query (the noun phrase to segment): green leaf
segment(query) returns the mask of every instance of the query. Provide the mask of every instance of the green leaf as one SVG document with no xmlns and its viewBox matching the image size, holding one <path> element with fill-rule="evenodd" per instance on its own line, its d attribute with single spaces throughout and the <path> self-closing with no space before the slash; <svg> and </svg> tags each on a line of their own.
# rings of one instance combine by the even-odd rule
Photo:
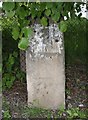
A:
<svg viewBox="0 0 88 120">
<path fill-rule="evenodd" d="M 59 24 L 59 26 L 58 26 L 61 32 L 66 32 L 67 28 L 67 25 L 65 21 L 61 21 Z"/>
<path fill-rule="evenodd" d="M 13 56 L 10 54 L 8 61 L 8 63 L 11 67 L 13 65 L 15 61 Z"/>
<path fill-rule="evenodd" d="M 47 24 L 47 18 L 43 17 L 42 16 L 41 23 L 42 25 L 47 26 L 48 22 Z"/>
<path fill-rule="evenodd" d="M 47 8 L 52 8 L 53 7 L 53 3 L 52 2 L 48 3 L 48 1 L 46 4 Z"/>
<path fill-rule="evenodd" d="M 52 15 L 52 20 L 56 21 L 55 22 L 59 20 L 60 16 L 60 13 L 58 11 L 56 14 Z"/>
<path fill-rule="evenodd" d="M 45 12 L 45 13 L 48 17 L 51 13 L 51 10 L 49 9 L 48 8 Z"/>
<path fill-rule="evenodd" d="M 56 10 L 58 10 L 54 7 L 52 10 L 52 14 L 56 14 Z"/>
<path fill-rule="evenodd" d="M 13 10 L 15 7 L 15 3 L 13 2 L 4 2 L 3 5 L 3 10 L 8 11 Z"/>
<path fill-rule="evenodd" d="M 68 116 L 72 116 L 72 114 L 71 110 L 67 110 L 67 113 L 70 115 Z"/>
<path fill-rule="evenodd" d="M 10 119 L 11 117 L 9 110 L 5 110 L 3 115 L 4 117 L 5 118 Z"/>
<path fill-rule="evenodd" d="M 6 16 L 10 18 L 11 18 L 15 15 L 15 11 L 8 11 L 10 12 L 6 11 Z"/>
<path fill-rule="evenodd" d="M 12 37 L 16 40 L 17 40 L 19 36 L 19 32 L 20 30 L 18 26 L 14 28 L 13 27 L 12 33 Z"/>
<path fill-rule="evenodd" d="M 11 81 L 14 82 L 15 78 L 15 76 L 11 76 Z"/>
<path fill-rule="evenodd" d="M 21 19 L 25 18 L 28 14 L 28 10 L 27 12 L 23 7 L 18 7 L 16 11 L 17 14 L 17 16 L 18 14 Z"/>
<path fill-rule="evenodd" d="M 72 115 L 76 117 L 77 115 L 78 117 L 78 112 L 77 114 L 76 112 Z"/>
<path fill-rule="evenodd" d="M 63 2 L 58 2 L 57 7 L 58 10 L 61 11 L 62 11 L 63 7 Z"/>
<path fill-rule="evenodd" d="M 11 88 L 13 84 L 12 81 L 6 81 L 6 86 L 9 88 Z"/>
<path fill-rule="evenodd" d="M 29 44 L 29 43 L 28 39 L 23 37 L 19 42 L 18 44 L 18 48 L 22 50 L 26 50 Z"/>
<path fill-rule="evenodd" d="M 26 27 L 22 29 L 22 33 L 24 33 L 24 36 L 27 38 L 31 37 L 33 34 L 33 30 L 31 28 L 27 27 Z"/>
<path fill-rule="evenodd" d="M 35 12 L 34 8 L 31 12 L 32 18 L 33 20 L 36 16 L 36 12 L 38 11 Z"/>
<path fill-rule="evenodd" d="M 44 9 L 45 11 L 46 5 L 47 2 L 42 2 L 44 3 L 40 5 L 40 11 L 42 12 Z"/>
<path fill-rule="evenodd" d="M 18 55 L 18 54 L 15 50 L 13 53 L 13 55 L 16 59 Z"/>
</svg>

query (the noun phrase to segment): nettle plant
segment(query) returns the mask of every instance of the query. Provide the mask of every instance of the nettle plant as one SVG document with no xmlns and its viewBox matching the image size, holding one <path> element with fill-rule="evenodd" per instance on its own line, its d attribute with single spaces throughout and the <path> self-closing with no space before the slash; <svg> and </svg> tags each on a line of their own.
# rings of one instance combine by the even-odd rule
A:
<svg viewBox="0 0 88 120">
<path fill-rule="evenodd" d="M 70 3 L 64 2 L 3 2 L 3 6 L 2 10 L 4 13 L 3 17 L 1 18 L 6 18 L 9 20 L 7 21 L 12 21 L 12 38 L 13 36 L 14 40 L 18 40 L 18 48 L 23 49 L 21 50 L 26 50 L 29 44 L 29 40 L 31 36 L 32 36 L 34 32 L 32 28 L 32 25 L 37 22 L 38 23 L 44 26 L 48 26 L 50 21 L 52 23 L 58 24 L 58 28 L 59 28 L 61 32 L 65 32 L 67 30 L 67 26 L 66 21 L 69 19 L 77 17 L 80 18 L 82 14 L 78 12 L 82 11 L 81 10 L 81 6 L 79 5 L 83 5 L 83 7 L 85 3 L 81 2 L 76 3 L 74 2 L 68 2 Z M 65 21 L 64 17 L 68 18 Z M 77 16 L 76 12 L 80 14 Z"/>
</svg>

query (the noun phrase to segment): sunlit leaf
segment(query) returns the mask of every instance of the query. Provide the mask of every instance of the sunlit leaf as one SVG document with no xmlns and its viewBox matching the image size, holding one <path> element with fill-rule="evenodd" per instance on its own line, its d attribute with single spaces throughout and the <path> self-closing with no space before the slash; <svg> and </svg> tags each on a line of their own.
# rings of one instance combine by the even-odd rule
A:
<svg viewBox="0 0 88 120">
<path fill-rule="evenodd" d="M 42 16 L 41 23 L 42 25 L 47 26 L 48 22 L 47 24 L 47 18 L 43 17 Z"/>
<path fill-rule="evenodd" d="M 67 25 L 65 21 L 61 21 L 59 24 L 59 26 L 58 26 L 61 32 L 66 32 L 67 28 Z"/>
<path fill-rule="evenodd" d="M 51 10 L 49 9 L 48 8 L 45 12 L 45 13 L 48 17 L 51 13 Z"/>
<path fill-rule="evenodd" d="M 29 44 L 29 43 L 28 39 L 23 37 L 19 42 L 18 44 L 18 48 L 22 50 L 26 50 Z"/>
<path fill-rule="evenodd" d="M 6 11 L 6 16 L 10 18 L 11 18 L 15 15 L 15 11 L 8 11 L 10 12 Z"/>
<path fill-rule="evenodd" d="M 24 36 L 27 38 L 32 36 L 33 34 L 33 30 L 31 28 L 27 27 L 26 27 L 22 29 L 22 33 L 24 33 Z"/>
</svg>

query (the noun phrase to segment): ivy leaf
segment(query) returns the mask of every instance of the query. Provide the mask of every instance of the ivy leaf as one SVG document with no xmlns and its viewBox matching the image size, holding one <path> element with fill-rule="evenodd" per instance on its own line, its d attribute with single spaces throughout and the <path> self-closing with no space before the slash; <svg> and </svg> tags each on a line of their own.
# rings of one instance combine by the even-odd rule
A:
<svg viewBox="0 0 88 120">
<path fill-rule="evenodd" d="M 19 27 L 14 27 L 16 28 L 13 28 L 12 32 L 12 36 L 16 41 L 18 39 L 19 35 L 19 31 L 20 31 Z"/>
<path fill-rule="evenodd" d="M 61 32 L 66 32 L 67 28 L 67 25 L 65 21 L 61 21 L 58 26 Z"/>
<path fill-rule="evenodd" d="M 6 16 L 10 18 L 11 18 L 15 15 L 15 11 L 9 11 L 11 12 L 6 11 Z"/>
<path fill-rule="evenodd" d="M 26 50 L 29 44 L 27 43 L 29 43 L 28 39 L 23 37 L 19 42 L 18 44 L 18 48 L 22 50 Z"/>
<path fill-rule="evenodd" d="M 3 10 L 8 11 L 13 10 L 15 7 L 15 3 L 13 2 L 4 2 L 3 5 Z"/>
<path fill-rule="evenodd" d="M 22 29 L 22 32 L 26 38 L 28 38 L 32 36 L 33 34 L 33 30 L 31 28 L 27 27 L 26 27 Z"/>
<path fill-rule="evenodd" d="M 48 8 L 45 12 L 45 13 L 48 17 L 51 13 L 51 10 L 49 9 Z"/>
<path fill-rule="evenodd" d="M 42 17 L 41 21 L 40 19 L 42 25 L 47 26 L 48 22 L 47 24 L 47 18 L 43 17 Z"/>
</svg>

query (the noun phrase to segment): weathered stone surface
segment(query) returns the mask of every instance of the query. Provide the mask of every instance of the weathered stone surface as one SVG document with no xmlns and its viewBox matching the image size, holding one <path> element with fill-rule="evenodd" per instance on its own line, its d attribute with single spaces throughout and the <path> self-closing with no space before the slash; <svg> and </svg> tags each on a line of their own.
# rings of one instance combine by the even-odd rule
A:
<svg viewBox="0 0 88 120">
<path fill-rule="evenodd" d="M 65 82 L 64 63 L 64 53 L 63 38 L 63 34 L 58 30 L 58 26 L 54 24 L 52 24 L 48 27 L 43 28 L 43 27 L 38 24 L 34 25 L 34 34 L 33 38 L 30 39 L 30 45 L 26 53 L 26 63 L 27 77 L 27 81 L 28 99 L 28 105 L 33 106 L 50 109 L 56 109 L 60 107 L 65 105 Z"/>
</svg>

